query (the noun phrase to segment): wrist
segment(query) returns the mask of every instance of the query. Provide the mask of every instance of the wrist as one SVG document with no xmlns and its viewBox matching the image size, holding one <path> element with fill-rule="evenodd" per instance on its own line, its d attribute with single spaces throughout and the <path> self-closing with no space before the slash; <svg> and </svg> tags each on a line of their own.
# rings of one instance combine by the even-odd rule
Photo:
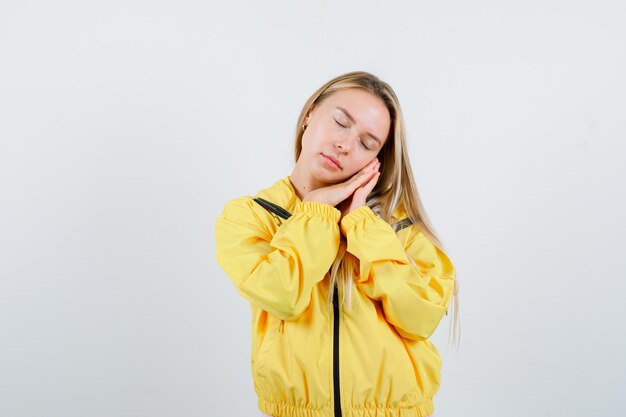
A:
<svg viewBox="0 0 626 417">
<path fill-rule="evenodd" d="M 292 215 L 296 215 L 321 216 L 331 220 L 335 223 L 339 223 L 341 214 L 339 210 L 332 206 L 328 204 L 320 202 L 314 201 L 303 201 L 296 204 L 292 212 Z"/>
<path fill-rule="evenodd" d="M 358 224 L 362 224 L 366 222 L 375 221 L 379 220 L 379 217 L 372 211 L 370 207 L 365 204 L 353 210 L 341 218 L 340 223 L 340 228 L 342 233 L 347 236 L 349 230 L 353 229 Z"/>
</svg>

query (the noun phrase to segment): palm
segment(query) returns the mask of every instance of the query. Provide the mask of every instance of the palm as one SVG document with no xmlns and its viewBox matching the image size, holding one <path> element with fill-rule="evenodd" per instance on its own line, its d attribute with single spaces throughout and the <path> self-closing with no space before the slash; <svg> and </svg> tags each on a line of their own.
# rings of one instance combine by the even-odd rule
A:
<svg viewBox="0 0 626 417">
<path fill-rule="evenodd" d="M 365 199 L 368 196 L 364 194 L 366 190 L 363 188 L 358 188 L 354 193 L 340 203 L 337 207 L 342 213 L 341 217 L 345 216 L 352 211 L 365 204 Z"/>
<path fill-rule="evenodd" d="M 341 212 L 341 216 L 342 218 L 346 216 L 351 210 L 352 212 L 352 203 L 354 196 L 354 194 L 353 194 L 347 198 L 340 203 L 337 207 Z"/>
</svg>

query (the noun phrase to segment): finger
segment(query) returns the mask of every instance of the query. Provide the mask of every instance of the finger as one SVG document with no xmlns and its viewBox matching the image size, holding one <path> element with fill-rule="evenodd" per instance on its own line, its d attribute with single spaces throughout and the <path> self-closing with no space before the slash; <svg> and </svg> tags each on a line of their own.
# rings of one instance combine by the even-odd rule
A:
<svg viewBox="0 0 626 417">
<path fill-rule="evenodd" d="M 358 181 L 353 182 L 348 189 L 350 190 L 350 194 L 356 192 L 367 185 L 374 177 L 378 171 L 371 171 L 364 174 L 359 177 Z"/>
<path fill-rule="evenodd" d="M 341 184 L 340 185 L 342 189 L 350 192 L 351 193 L 357 188 L 366 182 L 370 177 L 370 175 L 375 171 L 367 171 L 363 172 L 358 172 L 352 177 L 348 180 Z"/>
<path fill-rule="evenodd" d="M 342 201 L 354 193 L 356 189 L 362 186 L 369 181 L 377 170 L 377 166 L 381 165 L 376 157 L 369 164 L 360 171 L 359 171 L 347 180 L 342 183 L 336 184 L 339 194 L 338 201 Z"/>
<path fill-rule="evenodd" d="M 356 190 L 369 180 L 371 175 L 373 175 L 373 171 L 369 173 L 365 173 L 358 176 L 352 180 L 342 183 L 337 191 L 338 191 L 337 201 L 339 202 L 344 200 L 351 196 Z"/>
<path fill-rule="evenodd" d="M 378 161 L 377 158 L 376 158 L 371 161 L 364 167 L 354 175 L 354 177 L 358 177 L 359 173 L 360 174 L 366 173 L 372 170 L 376 165 Z"/>
<path fill-rule="evenodd" d="M 371 192 L 377 183 L 377 182 L 380 177 L 381 173 L 378 171 L 376 171 L 374 175 L 370 180 L 363 188 L 368 188 L 368 195 L 370 191 Z"/>
<path fill-rule="evenodd" d="M 371 192 L 375 186 L 380 176 L 380 172 L 375 172 L 369 180 L 369 181 L 355 191 L 355 194 L 359 193 L 359 196 L 363 197 L 367 197 Z"/>
<path fill-rule="evenodd" d="M 358 182 L 360 186 L 371 173 L 377 170 L 377 163 L 380 164 L 376 158 L 369 162 L 365 167 L 358 171 L 345 181 L 339 186 L 350 186 L 354 185 L 353 182 Z"/>
<path fill-rule="evenodd" d="M 364 173 L 360 176 L 356 180 L 353 185 L 354 185 L 355 189 L 359 188 L 363 186 L 375 175 L 377 171 L 376 170 L 372 170 Z"/>
<path fill-rule="evenodd" d="M 362 171 L 367 172 L 372 169 L 375 169 L 377 165 L 381 164 L 380 163 L 377 158 L 375 158 L 367 164 Z"/>
</svg>

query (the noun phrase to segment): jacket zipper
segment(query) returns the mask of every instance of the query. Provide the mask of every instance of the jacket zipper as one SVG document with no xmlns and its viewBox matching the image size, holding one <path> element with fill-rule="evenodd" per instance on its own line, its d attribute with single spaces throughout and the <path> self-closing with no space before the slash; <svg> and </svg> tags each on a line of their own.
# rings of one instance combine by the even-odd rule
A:
<svg viewBox="0 0 626 417">
<path fill-rule="evenodd" d="M 333 295 L 333 360 L 334 404 L 334 417 L 342 417 L 340 397 L 339 365 L 339 316 L 338 293 L 336 286 Z"/>
</svg>

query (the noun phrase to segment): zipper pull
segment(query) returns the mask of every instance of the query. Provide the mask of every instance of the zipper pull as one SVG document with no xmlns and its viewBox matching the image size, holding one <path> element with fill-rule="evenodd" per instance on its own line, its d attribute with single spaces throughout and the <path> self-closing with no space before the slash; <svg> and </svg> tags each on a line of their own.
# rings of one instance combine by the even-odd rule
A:
<svg viewBox="0 0 626 417">
<path fill-rule="evenodd" d="M 269 213 L 272 215 L 275 220 L 278 226 L 282 225 L 282 219 L 277 215 L 273 212 Z"/>
<path fill-rule="evenodd" d="M 339 309 L 340 306 L 339 301 L 341 295 L 339 291 L 339 287 L 337 285 L 334 287 L 333 302 L 338 309 Z"/>
<path fill-rule="evenodd" d="M 281 320 L 279 327 L 278 333 L 281 334 L 283 333 L 284 321 L 285 320 Z"/>
</svg>

